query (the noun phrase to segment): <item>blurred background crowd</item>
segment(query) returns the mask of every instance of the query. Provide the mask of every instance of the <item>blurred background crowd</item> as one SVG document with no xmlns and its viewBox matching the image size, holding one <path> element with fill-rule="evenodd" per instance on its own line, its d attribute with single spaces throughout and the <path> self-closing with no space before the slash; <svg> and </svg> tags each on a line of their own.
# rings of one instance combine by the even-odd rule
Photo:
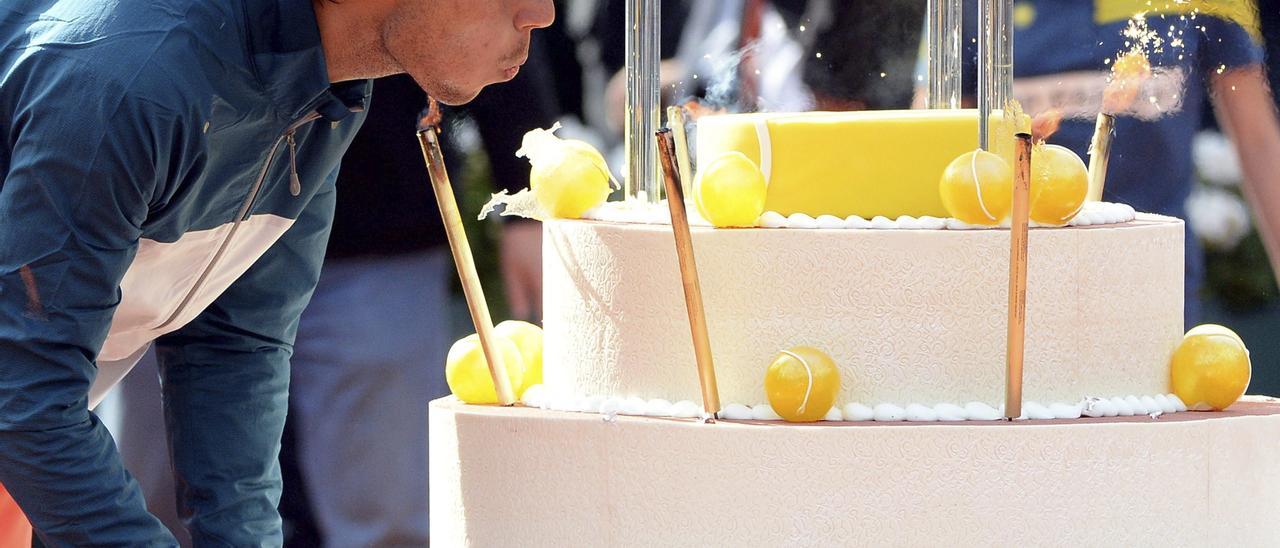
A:
<svg viewBox="0 0 1280 548">
<path fill-rule="evenodd" d="M 368 120 L 345 159 L 339 180 L 339 203 L 325 271 L 300 327 L 293 362 L 291 411 L 282 454 L 287 546 L 427 546 L 427 401 L 448 394 L 442 371 L 449 343 L 471 331 L 414 131 L 427 99 L 408 76 L 377 81 Z M 1096 111 L 1085 94 L 1126 46 L 1123 30 L 1136 12 L 1156 9 L 1146 19 L 1164 38 L 1164 47 L 1151 58 L 1177 88 L 1151 93 L 1178 97 L 1150 114 L 1120 118 L 1106 199 L 1188 219 L 1193 232 L 1188 241 L 1187 320 L 1231 325 L 1250 345 L 1256 365 L 1251 392 L 1280 394 L 1280 342 L 1270 334 L 1280 322 L 1280 299 L 1265 248 L 1280 221 L 1280 206 L 1262 207 L 1257 189 L 1280 187 L 1280 134 L 1266 77 L 1280 78 L 1280 40 L 1280 7 L 1273 1 L 1177 2 L 1167 10 L 1134 0 L 1018 0 L 1015 10 L 1015 94 L 1032 115 L 1051 108 L 1071 113 L 1051 140 L 1084 156 Z M 662 1 L 663 100 L 702 112 L 910 109 L 921 88 L 925 0 L 666 0 Z M 603 150 L 615 170 L 622 169 L 624 0 L 557 0 L 558 18 L 552 29 L 536 32 L 529 62 L 514 81 L 487 89 L 473 104 L 447 110 L 449 161 L 465 212 L 476 212 L 493 191 L 526 187 L 529 166 L 514 154 L 525 131 L 561 123 L 563 136 L 585 140 Z M 534 222 L 508 219 L 479 222 L 464 214 L 495 319 L 540 320 L 540 227 Z M 128 465 L 145 489 L 149 506 L 184 539 L 169 472 L 156 374 L 140 365 L 105 411 Z M 973 47 L 966 47 L 966 82 L 973 82 Z M 972 37 L 976 6 L 969 1 L 965 16 Z"/>
</svg>

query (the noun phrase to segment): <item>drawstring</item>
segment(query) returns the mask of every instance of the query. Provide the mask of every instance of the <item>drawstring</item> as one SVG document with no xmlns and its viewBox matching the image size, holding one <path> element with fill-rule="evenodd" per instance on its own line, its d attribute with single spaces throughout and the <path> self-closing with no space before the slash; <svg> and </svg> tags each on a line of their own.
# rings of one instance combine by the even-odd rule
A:
<svg viewBox="0 0 1280 548">
<path fill-rule="evenodd" d="M 297 168 L 296 155 L 296 145 L 294 137 L 294 131 L 290 131 L 287 135 L 287 142 L 289 147 L 290 157 L 290 194 L 295 197 L 299 196 L 301 192 L 301 183 Z"/>
</svg>

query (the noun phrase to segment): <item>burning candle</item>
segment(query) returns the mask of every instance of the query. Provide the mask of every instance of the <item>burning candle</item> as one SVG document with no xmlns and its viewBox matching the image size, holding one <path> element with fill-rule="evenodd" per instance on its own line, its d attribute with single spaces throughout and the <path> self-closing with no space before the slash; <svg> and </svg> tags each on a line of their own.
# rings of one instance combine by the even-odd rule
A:
<svg viewBox="0 0 1280 548">
<path fill-rule="evenodd" d="M 433 189 L 442 218 L 451 252 L 454 259 L 470 314 L 478 335 L 499 403 L 504 406 L 513 405 L 516 399 L 497 344 L 497 338 L 458 207 L 446 167 L 439 138 L 442 116 L 437 102 L 431 98 L 429 112 L 421 121 L 418 136 Z"/>
<path fill-rule="evenodd" d="M 1140 49 L 1135 49 L 1119 56 L 1113 64 L 1109 83 L 1104 91 L 1103 106 L 1098 115 L 1089 150 L 1089 190 L 1087 201 L 1101 201 L 1104 191 L 1116 120 L 1115 115 L 1130 108 L 1136 100 L 1142 86 L 1150 77 L 1152 73 L 1150 63 Z"/>
</svg>

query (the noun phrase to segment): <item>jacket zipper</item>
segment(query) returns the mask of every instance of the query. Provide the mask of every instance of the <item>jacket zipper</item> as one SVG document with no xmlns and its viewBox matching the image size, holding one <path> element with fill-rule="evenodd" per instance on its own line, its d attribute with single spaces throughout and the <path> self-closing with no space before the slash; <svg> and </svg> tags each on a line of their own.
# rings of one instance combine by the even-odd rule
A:
<svg viewBox="0 0 1280 548">
<path fill-rule="evenodd" d="M 187 308 L 203 286 L 222 258 L 243 221 L 248 219 L 253 205 L 257 199 L 282 142 L 287 142 L 290 150 L 290 194 L 296 197 L 300 195 L 301 184 L 296 165 L 296 146 L 294 138 L 295 133 L 300 127 L 321 117 L 319 113 L 314 111 L 290 124 L 272 145 L 262 168 L 240 209 L 228 233 L 224 238 L 217 251 L 173 313 L 155 329 L 162 330 L 174 323 L 181 314 Z"/>
</svg>

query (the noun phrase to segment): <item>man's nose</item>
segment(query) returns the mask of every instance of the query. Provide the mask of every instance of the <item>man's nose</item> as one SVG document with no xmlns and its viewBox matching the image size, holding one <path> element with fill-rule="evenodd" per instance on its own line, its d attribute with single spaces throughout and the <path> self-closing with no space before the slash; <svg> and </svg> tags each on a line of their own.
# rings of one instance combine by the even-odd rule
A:
<svg viewBox="0 0 1280 548">
<path fill-rule="evenodd" d="M 549 27 L 555 21 L 555 8 L 552 0 L 530 0 L 522 3 L 516 15 L 515 24 L 516 28 L 523 31 Z"/>
</svg>

